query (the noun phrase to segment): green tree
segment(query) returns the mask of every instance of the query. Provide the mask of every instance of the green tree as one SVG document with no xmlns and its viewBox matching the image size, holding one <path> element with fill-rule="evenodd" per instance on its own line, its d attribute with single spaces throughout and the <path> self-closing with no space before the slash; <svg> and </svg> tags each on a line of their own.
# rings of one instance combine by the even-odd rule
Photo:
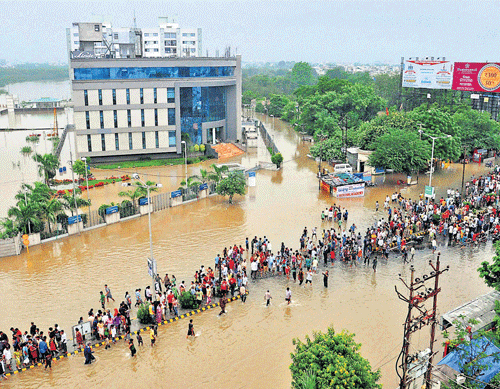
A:
<svg viewBox="0 0 500 389">
<path fill-rule="evenodd" d="M 214 170 L 209 172 L 208 171 L 207 179 L 219 183 L 222 179 L 223 175 L 228 172 L 229 168 L 225 165 L 223 165 L 219 167 L 215 164 L 210 165 L 210 167 Z"/>
<path fill-rule="evenodd" d="M 462 144 L 468 147 L 467 152 L 471 153 L 474 148 L 496 149 L 500 148 L 500 124 L 494 120 L 491 119 L 490 113 L 477 111 L 467 106 L 460 107 L 453 115 L 452 120 L 454 125 L 458 130 Z"/>
<path fill-rule="evenodd" d="M 79 176 L 80 178 L 85 177 L 86 173 L 86 165 L 87 167 L 89 162 L 90 162 L 88 158 L 87 162 L 87 166 L 85 162 L 80 159 L 78 159 L 73 163 L 72 168 L 73 172 Z"/>
<path fill-rule="evenodd" d="M 39 232 L 43 230 L 43 223 L 40 218 L 40 206 L 34 202 L 30 201 L 27 202 L 23 201 L 18 201 L 17 206 L 10 207 L 8 211 L 8 217 L 14 219 L 14 225 L 18 231 L 24 234 L 34 233 Z"/>
<path fill-rule="evenodd" d="M 318 142 L 313 145 L 310 149 L 310 154 L 316 158 L 321 158 L 322 161 L 333 161 L 341 159 L 343 157 L 342 148 L 342 140 L 340 134 L 335 135 L 323 141 Z"/>
<path fill-rule="evenodd" d="M 291 355 L 292 363 L 290 367 L 292 375 L 292 387 L 301 389 L 303 377 L 307 375 L 314 375 L 316 379 L 316 385 L 317 389 L 330 388 L 356 389 L 358 388 L 369 389 L 382 388 L 377 382 L 380 378 L 380 371 L 372 371 L 370 363 L 359 354 L 361 344 L 354 342 L 354 334 L 343 331 L 337 335 L 333 328 L 329 327 L 326 333 L 314 332 L 312 340 L 308 335 L 304 343 L 298 339 L 294 339 L 295 350 Z"/>
<path fill-rule="evenodd" d="M 420 139 L 416 133 L 408 132 L 401 130 L 393 130 L 377 139 L 375 143 L 375 151 L 369 157 L 368 164 L 374 167 L 382 167 L 388 169 L 392 169 L 396 172 L 402 172 L 409 173 L 422 170 L 426 167 L 431 155 L 431 150 L 428 143 Z"/>
<path fill-rule="evenodd" d="M 491 265 L 488 261 L 483 261 L 478 269 L 480 277 L 484 279 L 484 281 L 488 286 L 500 291 L 500 242 L 496 242 L 494 245 L 495 251 L 495 255 L 492 260 Z"/>
<path fill-rule="evenodd" d="M 29 146 L 25 146 L 21 148 L 21 153 L 23 156 L 27 156 L 31 155 L 31 154 L 33 151 L 31 147 Z"/>
<path fill-rule="evenodd" d="M 283 115 L 285 106 L 290 102 L 288 98 L 282 95 L 272 94 L 270 97 L 270 103 L 268 107 L 268 114 L 276 117 L 280 117 Z"/>
<path fill-rule="evenodd" d="M 251 102 L 252 100 L 257 98 L 258 96 L 259 95 L 255 92 L 251 90 L 245 90 L 242 95 L 242 104 L 247 105 L 251 104 Z"/>
<path fill-rule="evenodd" d="M 375 77 L 373 86 L 375 91 L 377 95 L 381 97 L 387 101 L 388 107 L 397 106 L 400 104 L 399 98 L 400 74 L 380 74 Z"/>
<path fill-rule="evenodd" d="M 234 171 L 228 173 L 227 177 L 221 179 L 216 188 L 216 192 L 220 195 L 225 196 L 229 196 L 229 202 L 231 205 L 234 194 L 244 195 L 245 193 L 246 183 L 245 178 L 243 173 L 239 171 Z"/>
<path fill-rule="evenodd" d="M 453 321 L 454 327 L 454 337 L 447 331 L 443 331 L 443 337 L 449 341 L 449 348 L 453 351 L 458 354 L 458 359 L 459 372 L 466 376 L 466 380 L 463 384 L 459 385 L 453 380 L 449 380 L 446 387 L 456 389 L 464 387 L 474 389 L 479 389 L 485 387 L 482 383 L 475 380 L 489 365 L 486 359 L 493 357 L 494 360 L 500 360 L 498 352 L 489 353 L 488 348 L 492 343 L 490 339 L 486 336 L 486 331 L 482 330 L 472 332 L 471 327 L 480 323 L 478 320 L 470 318 L 460 315 L 457 319 Z"/>
<path fill-rule="evenodd" d="M 59 160 L 55 155 L 51 154 L 39 155 L 41 154 L 35 154 L 33 157 L 34 161 L 38 163 L 39 175 L 44 178 L 46 184 L 48 185 L 50 179 L 51 179 L 55 176 L 57 168 L 59 167 Z"/>
<path fill-rule="evenodd" d="M 315 83 L 317 75 L 315 71 L 308 63 L 304 62 L 297 62 L 293 67 L 291 71 L 291 81 L 297 85 L 311 85 Z"/>
<path fill-rule="evenodd" d="M 48 228 L 50 234 L 52 232 L 51 227 L 52 223 L 56 223 L 57 216 L 62 209 L 62 204 L 57 198 L 53 198 L 42 204 L 41 211 L 44 216 L 44 218 L 47 222 Z"/>
<path fill-rule="evenodd" d="M 77 208 L 85 207 L 91 205 L 91 201 L 85 199 L 80 196 L 81 190 L 77 187 L 75 191 L 64 193 L 60 199 L 62 208 L 70 211 L 72 216 L 76 215 L 75 214 L 75 202 Z"/>
<path fill-rule="evenodd" d="M 276 153 L 272 155 L 271 160 L 273 164 L 275 164 L 278 169 L 280 168 L 281 164 L 283 161 L 283 157 L 281 153 Z"/>
</svg>

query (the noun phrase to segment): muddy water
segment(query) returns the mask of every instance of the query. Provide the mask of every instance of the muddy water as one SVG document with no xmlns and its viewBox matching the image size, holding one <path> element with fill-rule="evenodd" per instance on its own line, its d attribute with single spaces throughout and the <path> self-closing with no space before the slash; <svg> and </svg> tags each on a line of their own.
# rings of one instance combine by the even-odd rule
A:
<svg viewBox="0 0 500 389">
<path fill-rule="evenodd" d="M 55 363 L 51 373 L 40 368 L 14 376 L 4 383 L 5 387 L 56 387 L 71 386 L 81 388 L 90 386 L 143 387 L 146 381 L 148 385 L 182 387 L 203 386 L 241 388 L 290 387 L 289 363 L 293 337 L 303 338 L 314 330 L 325 330 L 331 323 L 339 331 L 343 329 L 356 333 L 356 340 L 363 344 L 361 352 L 376 368 L 381 367 L 384 387 L 395 387 L 397 380 L 392 359 L 398 355 L 406 306 L 396 298 L 393 285 L 403 288 L 398 281 L 398 274 L 408 277 L 409 269 L 393 255 L 388 261 L 380 261 L 377 272 L 365 267 L 352 268 L 337 264 L 331 270 L 330 287 L 325 291 L 319 275 L 313 279 L 313 286 L 305 288 L 281 279 L 268 279 L 250 285 L 250 295 L 245 305 L 238 301 L 229 305 L 228 315 L 218 318 L 216 309 L 194 317 L 195 329 L 201 336 L 186 342 L 187 320 L 159 328 L 158 346 L 140 348 L 136 359 L 130 359 L 123 342 L 109 350 L 96 351 L 97 363 L 91 366 L 83 366 L 83 357 L 77 356 Z M 295 133 L 284 124 L 275 119 L 275 139 L 287 162 L 280 172 L 257 171 L 257 185 L 230 207 L 224 199 L 216 197 L 152 214 L 154 251 L 160 274 L 175 274 L 178 280 L 190 280 L 199 264 L 212 265 L 214 256 L 230 243 L 242 244 L 247 236 L 269 237 L 276 249 L 282 241 L 294 248 L 298 247 L 298 238 L 304 226 L 321 226 L 319 213 L 335 200 L 319 192 L 315 175 L 317 164 L 306 156 L 310 145 L 300 143 Z M 121 299 L 125 291 L 148 285 L 146 259 L 149 247 L 147 216 L 30 249 L 30 253 L 0 261 L 0 290 L 4 293 L 0 303 L 0 328 L 5 331 L 13 325 L 25 329 L 32 319 L 43 329 L 57 322 L 66 330 L 91 307 L 98 308 L 98 295 L 106 282 L 111 288 L 116 299 Z M 464 250 L 442 247 L 442 263 L 451 267 L 442 278 L 442 292 L 439 297 L 439 312 L 443 313 L 489 290 L 477 276 L 476 269 L 481 261 L 491 257 L 492 247 L 490 243 L 480 248 Z M 397 177 L 388 177 L 383 184 L 367 190 L 367 195 L 362 199 L 342 200 L 341 204 L 349 209 L 349 221 L 364 227 L 383 215 L 375 213 L 374 204 L 399 188 L 396 184 Z M 460 166 L 449 171 L 436 173 L 435 183 L 459 185 L 461 172 Z M 429 273 L 428 262 L 433 254 L 428 250 L 417 251 L 415 263 L 416 273 Z M 250 166 L 265 157 L 261 148 L 236 159 Z M 429 334 L 423 331 L 412 338 L 416 345 L 425 346 Z M 263 295 L 268 288 L 274 296 L 271 308 L 264 307 Z M 293 304 L 288 308 L 284 303 L 284 289 L 291 286 Z M 408 195 L 417 197 L 425 184 L 421 178 L 419 186 L 410 188 Z M 467 175 L 480 173 L 480 167 L 467 166 Z"/>
</svg>

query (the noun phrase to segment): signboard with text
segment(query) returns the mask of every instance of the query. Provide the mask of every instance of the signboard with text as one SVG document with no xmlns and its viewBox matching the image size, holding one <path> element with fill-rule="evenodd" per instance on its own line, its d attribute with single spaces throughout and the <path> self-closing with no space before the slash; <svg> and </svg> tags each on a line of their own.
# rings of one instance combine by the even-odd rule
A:
<svg viewBox="0 0 500 389">
<path fill-rule="evenodd" d="M 404 61 L 404 66 L 402 80 L 402 86 L 412 88 L 446 89 L 451 89 L 452 85 L 453 63 L 446 60 L 425 60 L 409 59 Z"/>
<path fill-rule="evenodd" d="M 425 197 L 434 197 L 434 187 L 433 187 L 426 185 L 425 188 Z"/>
<path fill-rule="evenodd" d="M 139 200 L 139 204 L 140 206 L 147 205 L 148 205 L 149 201 L 148 202 L 148 198 L 142 198 L 140 199 Z"/>
<path fill-rule="evenodd" d="M 76 215 L 78 216 L 74 216 L 68 217 L 68 225 L 76 224 L 77 222 L 81 222 L 82 220 L 81 215 Z"/>
<path fill-rule="evenodd" d="M 454 68 L 452 89 L 460 91 L 491 92 L 500 92 L 500 63 L 488 63 L 460 62 L 456 62 Z"/>
<path fill-rule="evenodd" d="M 181 190 L 179 190 L 171 192 L 171 198 L 174 198 L 182 196 L 182 194 Z"/>
<path fill-rule="evenodd" d="M 119 212 L 119 210 L 118 206 L 114 206 L 110 207 L 107 207 L 105 211 L 106 215 L 113 214 Z"/>
<path fill-rule="evenodd" d="M 360 183 L 356 184 L 342 186 L 339 186 L 334 189 L 336 189 L 333 193 L 335 197 L 339 198 L 354 197 L 363 197 L 364 195 L 365 184 L 363 183 Z"/>
</svg>

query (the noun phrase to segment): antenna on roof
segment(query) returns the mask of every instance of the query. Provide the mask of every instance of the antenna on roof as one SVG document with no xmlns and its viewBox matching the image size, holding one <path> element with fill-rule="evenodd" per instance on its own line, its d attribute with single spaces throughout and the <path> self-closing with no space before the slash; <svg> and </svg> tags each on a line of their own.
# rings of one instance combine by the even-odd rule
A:
<svg viewBox="0 0 500 389">
<path fill-rule="evenodd" d="M 133 24 L 135 30 L 137 27 L 136 22 L 136 18 L 135 11 L 134 9 L 134 13 Z"/>
</svg>

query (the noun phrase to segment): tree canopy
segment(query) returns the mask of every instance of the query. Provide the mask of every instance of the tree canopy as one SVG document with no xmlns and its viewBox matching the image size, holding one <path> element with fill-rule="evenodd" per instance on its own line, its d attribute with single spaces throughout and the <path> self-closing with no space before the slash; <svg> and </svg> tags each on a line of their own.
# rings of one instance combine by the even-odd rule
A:
<svg viewBox="0 0 500 389">
<path fill-rule="evenodd" d="M 246 183 L 245 178 L 243 173 L 238 171 L 228 173 L 227 177 L 221 179 L 216 188 L 216 192 L 220 195 L 225 196 L 229 196 L 229 203 L 232 203 L 233 196 L 236 194 L 243 195 L 245 194 Z"/>
<path fill-rule="evenodd" d="M 354 342 L 354 335 L 344 331 L 337 334 L 330 326 L 326 333 L 314 332 L 312 340 L 308 335 L 304 342 L 294 338 L 295 351 L 291 355 L 292 363 L 290 367 L 292 375 L 292 387 L 297 388 L 301 387 L 304 376 L 311 375 L 315 377 L 317 389 L 330 388 L 357 389 L 371 389 L 382 388 L 377 382 L 380 378 L 380 371 L 372 371 L 370 363 L 359 354 L 361 344 Z"/>
<path fill-rule="evenodd" d="M 401 130 L 394 130 L 383 135 L 375 141 L 375 151 L 369 157 L 369 165 L 376 167 L 382 167 L 386 169 L 392 169 L 396 172 L 402 172 L 409 173 L 422 170 L 426 167 L 431 155 L 431 149 L 427 142 L 420 140 L 416 133 L 408 132 Z"/>
</svg>

